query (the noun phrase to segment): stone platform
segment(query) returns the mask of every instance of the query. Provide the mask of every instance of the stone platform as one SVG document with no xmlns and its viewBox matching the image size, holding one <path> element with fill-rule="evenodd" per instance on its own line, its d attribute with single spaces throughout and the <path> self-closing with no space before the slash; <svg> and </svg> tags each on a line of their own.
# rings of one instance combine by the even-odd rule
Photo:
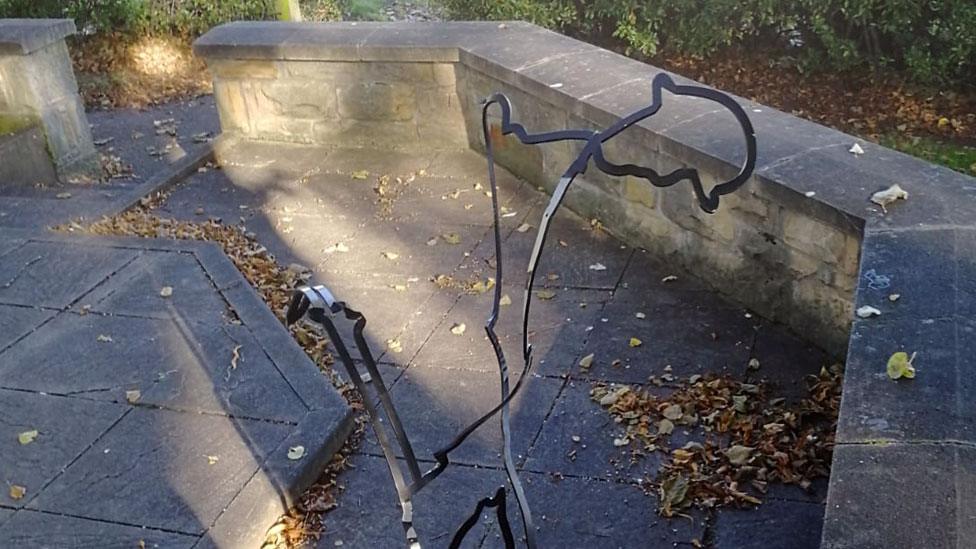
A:
<svg viewBox="0 0 976 549">
<path fill-rule="evenodd" d="M 532 324 L 538 365 L 512 408 L 513 445 L 537 520 L 541 547 L 691 547 L 692 539 L 709 540 L 718 548 L 819 547 L 827 479 L 808 492 L 792 487 L 776 486 L 757 510 L 723 510 L 711 516 L 694 512 L 693 520 L 660 518 L 656 496 L 645 494 L 644 480 L 656 476 L 661 459 L 653 455 L 632 462 L 630 450 L 612 445 L 622 430 L 588 394 L 596 382 L 619 382 L 651 387 L 647 379 L 670 364 L 676 376 L 712 372 L 747 379 L 750 357 L 762 361 L 761 377 L 771 381 L 777 393 L 792 399 L 804 394 L 803 378 L 831 362 L 823 351 L 804 343 L 785 328 L 720 299 L 693 275 L 661 263 L 643 251 L 630 248 L 567 210 L 559 211 L 541 267 L 540 281 L 556 297 L 533 302 Z M 490 200 L 485 193 L 485 159 L 472 151 L 409 153 L 243 143 L 217 149 L 223 170 L 195 174 L 173 192 L 157 213 L 189 221 L 212 218 L 241 223 L 284 263 L 298 262 L 314 270 L 312 282 L 328 285 L 338 298 L 366 315 L 366 335 L 419 456 L 427 456 L 497 401 L 497 367 L 482 329 L 491 304 L 490 294 L 467 291 L 464 286 L 493 275 Z M 384 460 L 370 430 L 350 469 L 339 476 L 338 508 L 326 515 L 322 547 L 397 547 L 403 543 L 395 492 Z M 419 495 L 414 505 L 418 529 L 431 547 L 445 546 L 476 500 L 503 483 L 496 422 L 489 422 L 451 458 L 458 464 Z M 498 332 L 509 356 L 517 356 L 521 288 L 534 231 L 519 227 L 537 224 L 547 196 L 502 169 L 499 178 L 506 280 L 503 287 L 514 303 L 503 309 Z M 500 547 L 497 529 L 489 518 L 472 533 L 473 546 Z M 588 373 L 576 365 L 589 352 L 601 357 Z M 382 178 L 389 181 L 387 201 L 375 192 Z M 636 350 L 626 344 L 633 335 L 646 343 Z M 431 282 L 439 274 L 450 279 L 445 288 Z M 450 332 L 459 323 L 467 327 L 461 336 Z M 667 275 L 678 275 L 678 281 L 662 283 Z M 620 358 L 622 366 L 610 367 L 611 358 Z"/>
</svg>

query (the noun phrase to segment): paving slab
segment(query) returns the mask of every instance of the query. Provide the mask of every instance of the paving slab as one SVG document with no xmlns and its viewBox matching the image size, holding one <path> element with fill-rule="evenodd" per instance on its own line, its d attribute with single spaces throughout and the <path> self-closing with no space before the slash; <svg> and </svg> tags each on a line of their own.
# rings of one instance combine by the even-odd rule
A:
<svg viewBox="0 0 976 549">
<path fill-rule="evenodd" d="M 87 246 L 72 247 L 46 242 L 30 242 L 5 256 L 0 269 L 0 303 L 31 306 L 40 306 L 62 309 L 67 307 L 136 257 L 137 251 L 107 247 Z"/>
<path fill-rule="evenodd" d="M 595 354 L 593 366 L 587 372 L 580 372 L 578 366 L 573 374 L 584 378 L 623 383 L 647 383 L 649 376 L 661 376 L 670 365 L 674 376 L 684 378 L 697 374 L 743 374 L 748 363 L 759 320 L 745 311 L 725 304 L 713 294 L 689 293 L 670 293 L 620 289 L 603 310 L 601 321 L 596 324 L 583 351 L 584 355 Z M 631 338 L 637 338 L 641 343 L 634 347 Z"/>
<path fill-rule="evenodd" d="M 824 510 L 822 505 L 770 499 L 754 509 L 723 509 L 718 512 L 713 526 L 714 544 L 715 549 L 765 549 L 776 548 L 815 549 L 820 547 Z"/>
<path fill-rule="evenodd" d="M 41 325 L 47 320 L 55 315 L 55 311 L 29 307 L 0 305 L 0 352 Z"/>
<path fill-rule="evenodd" d="M 889 540 L 896 540 L 900 547 L 960 547 L 968 545 L 976 533 L 976 516 L 973 512 L 976 496 L 972 487 L 976 474 L 976 451 L 966 445 L 936 444 L 840 444 L 834 450 L 833 470 L 827 502 L 822 547 L 827 549 L 856 548 L 879 549 L 892 546 Z M 906 478 L 925 479 L 919 482 L 906 482 Z"/>
<path fill-rule="evenodd" d="M 339 477 L 344 487 L 339 507 L 325 516 L 325 533 L 317 546 L 323 549 L 339 546 L 366 549 L 376 547 L 398 547 L 404 544 L 403 530 L 400 521 L 401 515 L 387 464 L 383 458 L 368 456 L 356 456 L 353 461 L 354 467 Z M 504 474 L 499 470 L 459 466 L 448 469 L 415 498 L 414 525 L 422 538 L 437 546 L 448 545 L 457 528 L 474 510 L 478 500 L 493 493 L 506 482 Z M 489 532 L 483 523 L 474 527 L 461 547 L 470 548 L 479 547 L 482 539 Z"/>
<path fill-rule="evenodd" d="M 422 367 L 410 367 L 391 389 L 391 395 L 418 458 L 433 460 L 433 452 L 443 448 L 464 428 L 495 407 L 501 399 L 498 372 L 457 371 L 446 377 L 441 369 Z M 555 400 L 562 384 L 561 380 L 536 377 L 526 378 L 522 391 L 511 401 L 512 450 L 516 460 L 521 462 L 527 454 L 539 428 L 549 411 L 549 404 Z M 501 437 L 496 421 L 489 421 L 451 454 L 451 462 L 485 466 L 498 466 L 500 462 Z M 363 450 L 381 456 L 381 449 L 371 435 L 366 441 Z"/>
<path fill-rule="evenodd" d="M 126 407 L 114 404 L 0 389 L 0 452 L 5 457 L 0 462 L 0 478 L 6 484 L 15 484 L 27 488 L 24 499 L 13 500 L 3 491 L 3 504 L 12 507 L 22 507 L 31 501 L 62 471 L 87 450 L 90 444 L 113 426 L 126 413 Z M 17 436 L 30 431 L 38 431 L 35 440 L 23 446 Z"/>
<path fill-rule="evenodd" d="M 209 415 L 192 414 L 137 408 L 128 415 L 39 495 L 29 506 L 34 509 L 100 520 L 138 525 L 196 535 L 203 534 L 232 500 L 247 480 L 258 471 L 261 462 L 287 435 L 290 428 L 286 425 Z"/>
<path fill-rule="evenodd" d="M 692 511 L 690 519 L 668 520 L 657 516 L 657 499 L 635 484 L 599 481 L 530 473 L 526 473 L 523 478 L 529 501 L 546 501 L 545 507 L 536 505 L 534 511 L 539 547 L 677 547 L 692 546 L 692 540 L 703 540 L 704 516 Z M 483 547 L 499 547 L 500 538 L 489 534 Z M 509 518 L 518 517 L 513 501 L 509 506 Z"/>
<path fill-rule="evenodd" d="M 0 371 L 0 387 L 119 402 L 126 402 L 126 391 L 139 390 L 141 403 L 197 411 L 202 411 L 298 422 L 307 412 L 306 407 L 262 351 L 246 327 L 230 325 L 213 327 L 197 324 L 126 316 L 80 315 L 66 312 L 14 346 L 3 355 L 6 365 Z M 20 364 L 33 364 L 34 368 L 20 368 Z"/>
<path fill-rule="evenodd" d="M 584 344 L 593 328 L 599 321 L 604 304 L 610 297 L 610 292 L 596 290 L 557 289 L 551 291 L 552 297 L 544 300 L 534 295 L 530 312 L 530 343 L 533 348 L 533 374 L 556 376 L 566 375 L 578 361 Z M 498 366 L 485 330 L 485 325 L 491 313 L 492 295 L 491 291 L 480 294 L 466 294 L 461 296 L 412 362 L 420 365 L 451 369 L 466 369 L 497 373 Z M 500 307 L 500 314 L 495 329 L 510 367 L 518 373 L 523 369 L 522 313 L 524 297 L 523 288 L 508 286 L 503 295 L 509 295 L 510 305 Z M 464 331 L 460 334 L 455 333 L 463 323 Z"/>
<path fill-rule="evenodd" d="M 158 548 L 189 549 L 197 539 L 193 536 L 101 521 L 27 510 L 19 511 L 5 526 L 0 527 L 0 536 L 12 547 L 32 547 L 47 549 L 53 549 L 61 547 L 123 549 L 135 547 Z"/>
<path fill-rule="evenodd" d="M 122 314 L 150 318 L 181 319 L 190 322 L 220 322 L 228 318 L 229 309 L 193 253 L 173 253 L 144 254 L 121 270 L 109 281 L 84 298 L 85 304 L 90 305 L 92 311 L 109 314 Z M 168 287 L 171 291 L 170 295 L 163 295 L 163 289 Z"/>
<path fill-rule="evenodd" d="M 633 480 L 647 477 L 654 478 L 664 461 L 664 455 L 656 452 L 647 453 L 634 445 L 617 448 L 612 441 L 624 434 L 624 430 L 604 408 L 590 398 L 591 383 L 583 381 L 574 381 L 567 384 L 555 402 L 529 452 L 524 466 L 527 470 L 580 477 L 614 480 L 624 479 Z"/>
</svg>

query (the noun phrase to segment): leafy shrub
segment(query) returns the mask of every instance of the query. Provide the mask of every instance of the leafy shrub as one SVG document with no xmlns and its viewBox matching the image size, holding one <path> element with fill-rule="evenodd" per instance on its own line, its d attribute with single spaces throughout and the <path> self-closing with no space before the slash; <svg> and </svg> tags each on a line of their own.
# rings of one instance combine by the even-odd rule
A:
<svg viewBox="0 0 976 549">
<path fill-rule="evenodd" d="M 925 84 L 972 82 L 976 77 L 976 2 L 968 0 L 591 0 L 441 0 L 454 17 L 484 19 L 520 19 L 583 36 L 619 39 L 628 49 L 652 56 L 660 50 L 703 55 L 727 46 L 791 48 L 804 66 L 846 70 L 862 67 L 891 67 L 904 69 L 914 81 Z"/>
</svg>

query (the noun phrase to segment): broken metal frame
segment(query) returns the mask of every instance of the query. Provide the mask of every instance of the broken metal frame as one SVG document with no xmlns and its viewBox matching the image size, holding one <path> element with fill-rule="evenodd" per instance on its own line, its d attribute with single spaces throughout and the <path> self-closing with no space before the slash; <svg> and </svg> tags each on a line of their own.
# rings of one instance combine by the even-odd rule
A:
<svg viewBox="0 0 976 549">
<path fill-rule="evenodd" d="M 612 176 L 634 176 L 645 180 L 655 187 L 669 187 L 687 179 L 703 211 L 711 214 L 718 208 L 720 197 L 738 190 L 752 174 L 756 163 L 757 146 L 753 128 L 747 114 L 736 101 L 722 92 L 699 86 L 676 84 L 668 74 L 660 73 L 652 80 L 651 103 L 603 130 L 565 130 L 531 134 L 520 124 L 511 121 L 512 109 L 507 96 L 498 93 L 485 100 L 482 109 L 482 123 L 492 200 L 496 269 L 492 309 L 485 328 L 499 365 L 501 397 L 500 403 L 463 430 L 447 445 L 434 453 L 435 465 L 427 472 L 422 471 L 363 333 L 366 321 L 363 315 L 339 301 L 324 286 L 300 287 L 294 294 L 287 313 L 287 323 L 294 323 L 307 314 L 312 321 L 324 326 L 354 385 L 359 391 L 394 480 L 402 511 L 401 520 L 409 548 L 420 548 L 419 537 L 414 527 L 412 497 L 443 472 L 450 463 L 449 455 L 490 418 L 500 413 L 504 467 L 521 514 L 523 540 L 529 549 L 537 547 L 531 511 L 512 456 L 509 403 L 520 390 L 532 367 L 533 359 L 528 327 L 532 287 L 552 219 L 576 177 L 584 173 L 591 162 L 601 171 Z M 493 141 L 489 124 L 489 110 L 495 104 L 501 109 L 501 136 L 513 135 L 524 145 L 534 145 L 563 141 L 580 141 L 585 145 L 557 184 L 542 217 L 528 265 L 522 312 L 522 352 L 523 368 L 518 380 L 511 387 L 507 361 L 494 329 L 498 318 L 503 284 L 501 236 Z M 737 175 L 706 192 L 696 168 L 680 168 L 662 176 L 652 169 L 630 164 L 616 164 L 605 159 L 602 145 L 633 125 L 656 114 L 663 105 L 663 89 L 673 94 L 700 98 L 718 103 L 733 115 L 742 130 L 745 141 L 746 157 Z M 459 527 L 450 544 L 451 549 L 458 547 L 486 507 L 495 508 L 505 548 L 515 548 L 515 539 L 506 512 L 506 490 L 503 485 L 494 494 L 479 501 L 473 514 Z M 336 327 L 335 318 L 340 315 L 354 323 L 353 336 L 369 378 L 365 381 Z M 406 466 L 405 473 L 387 432 L 387 423 L 392 430 Z M 367 382 L 374 386 L 386 420 L 369 396 Z"/>
</svg>

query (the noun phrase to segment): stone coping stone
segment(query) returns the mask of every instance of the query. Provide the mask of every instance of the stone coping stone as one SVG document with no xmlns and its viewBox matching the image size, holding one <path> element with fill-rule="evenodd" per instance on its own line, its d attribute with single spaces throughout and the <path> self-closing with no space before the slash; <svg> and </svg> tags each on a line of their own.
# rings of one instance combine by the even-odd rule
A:
<svg viewBox="0 0 976 549">
<path fill-rule="evenodd" d="M 12 18 L 10 19 L 0 19 L 0 54 L 9 55 L 27 55 L 44 47 L 76 33 L 76 28 L 72 19 L 22 19 Z"/>
<path fill-rule="evenodd" d="M 852 332 L 823 537 L 823 547 L 905 547 L 904 541 L 930 532 L 941 546 L 962 546 L 972 538 L 976 514 L 976 471 L 973 403 L 976 399 L 970 358 L 976 347 L 976 179 L 741 98 L 736 98 L 749 114 L 759 140 L 757 168 L 750 184 L 754 191 L 833 226 L 845 227 L 862 236 L 862 256 L 855 298 L 857 306 L 870 305 L 882 310 L 881 318 L 856 321 Z M 662 70 L 524 22 L 393 23 L 296 23 L 250 22 L 217 26 L 194 43 L 195 53 L 205 58 L 321 61 L 456 62 L 529 93 L 569 113 L 599 124 L 608 124 L 648 104 L 651 79 Z M 675 115 L 647 119 L 628 131 L 643 131 L 642 138 L 660 151 L 708 171 L 733 176 L 742 160 L 739 130 L 724 113 L 686 98 L 674 98 Z M 884 372 L 888 356 L 901 350 L 918 353 L 916 380 L 891 381 Z M 871 194 L 897 183 L 907 190 L 910 199 L 893 204 L 887 212 L 869 201 Z M 929 483 L 927 474 L 912 463 L 938 459 L 947 486 L 931 486 L 919 498 L 911 487 Z M 892 497 L 888 487 L 903 486 L 905 497 Z M 879 507 L 876 498 L 885 492 L 892 505 Z M 904 528 L 920 522 L 918 517 L 926 517 L 924 530 Z M 855 142 L 865 151 L 860 156 L 848 152 Z M 687 78 L 671 75 L 677 83 L 692 83 Z M 933 512 L 943 507 L 954 512 Z"/>
</svg>

